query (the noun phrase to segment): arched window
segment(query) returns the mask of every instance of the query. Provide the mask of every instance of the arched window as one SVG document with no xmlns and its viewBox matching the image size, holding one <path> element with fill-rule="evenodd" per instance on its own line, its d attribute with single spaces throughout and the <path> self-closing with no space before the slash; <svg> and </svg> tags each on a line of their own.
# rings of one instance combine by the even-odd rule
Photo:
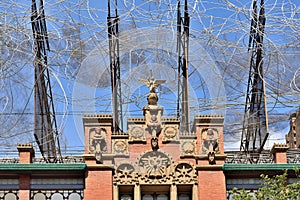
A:
<svg viewBox="0 0 300 200">
<path fill-rule="evenodd" d="M 125 194 L 121 196 L 120 199 L 121 200 L 133 200 L 132 196 L 128 194 Z"/>
<path fill-rule="evenodd" d="M 58 193 L 56 193 L 51 196 L 51 200 L 63 200 L 63 198 L 62 194 Z"/>
<path fill-rule="evenodd" d="M 161 194 L 157 195 L 157 200 L 168 200 L 168 195 L 164 194 Z"/>
<path fill-rule="evenodd" d="M 169 200 L 169 196 L 165 193 L 158 193 L 154 192 L 154 193 L 145 194 L 142 196 L 142 200 Z"/>
<path fill-rule="evenodd" d="M 81 200 L 81 196 L 80 195 L 76 193 L 72 193 L 71 195 L 70 193 L 69 200 Z"/>
<path fill-rule="evenodd" d="M 37 193 L 36 195 L 35 193 L 33 200 L 46 200 L 46 198 L 44 194 L 42 193 Z"/>
<path fill-rule="evenodd" d="M 178 200 L 191 200 L 190 195 L 186 194 L 179 194 L 178 196 Z"/>
<path fill-rule="evenodd" d="M 7 195 L 6 193 L 4 200 L 17 200 L 17 199 L 16 195 L 12 193 L 8 193 Z"/>
</svg>

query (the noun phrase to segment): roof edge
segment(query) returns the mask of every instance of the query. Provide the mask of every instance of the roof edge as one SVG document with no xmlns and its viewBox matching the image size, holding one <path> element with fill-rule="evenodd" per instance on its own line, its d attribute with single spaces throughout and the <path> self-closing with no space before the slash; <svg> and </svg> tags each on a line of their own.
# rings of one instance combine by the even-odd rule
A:
<svg viewBox="0 0 300 200">
<path fill-rule="evenodd" d="M 262 170 L 266 171 L 279 170 L 294 170 L 295 168 L 299 168 L 300 170 L 300 164 L 298 163 L 295 163 L 291 164 L 223 164 L 222 169 L 224 171 L 253 171 Z"/>
</svg>

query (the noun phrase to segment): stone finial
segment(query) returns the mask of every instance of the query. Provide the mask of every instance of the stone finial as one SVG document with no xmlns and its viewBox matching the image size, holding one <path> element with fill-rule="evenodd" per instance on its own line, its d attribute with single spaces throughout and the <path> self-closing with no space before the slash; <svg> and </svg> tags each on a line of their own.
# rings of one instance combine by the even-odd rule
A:
<svg viewBox="0 0 300 200">
<path fill-rule="evenodd" d="M 150 91 L 150 93 L 156 93 L 155 89 L 162 84 L 166 82 L 166 80 L 155 80 L 152 75 L 152 69 L 150 72 L 150 76 L 147 80 L 145 79 L 138 78 L 139 81 L 143 83 L 148 87 L 149 87 Z"/>
</svg>

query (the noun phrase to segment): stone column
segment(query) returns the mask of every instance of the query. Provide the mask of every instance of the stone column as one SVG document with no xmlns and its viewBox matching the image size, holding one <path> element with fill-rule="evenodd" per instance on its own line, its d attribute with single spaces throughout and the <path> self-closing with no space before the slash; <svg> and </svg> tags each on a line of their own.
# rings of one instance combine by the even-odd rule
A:
<svg viewBox="0 0 300 200">
<path fill-rule="evenodd" d="M 141 191 L 140 193 L 141 189 L 140 191 L 140 185 L 139 184 L 135 184 L 134 189 L 134 200 L 141 200 Z"/>
<path fill-rule="evenodd" d="M 30 198 L 30 175 L 25 174 L 23 175 L 19 175 L 19 200 L 29 200 Z"/>
<path fill-rule="evenodd" d="M 113 185 L 113 200 L 119 200 L 119 192 L 118 185 Z"/>
<path fill-rule="evenodd" d="M 177 186 L 174 184 L 172 184 L 170 188 L 170 198 L 171 196 L 170 200 L 177 200 Z"/>
<path fill-rule="evenodd" d="M 30 174 L 20 174 L 19 177 L 19 200 L 29 200 L 30 198 L 30 181 L 31 177 Z M 34 150 L 32 144 L 18 144 L 17 149 L 18 147 L 19 154 L 20 164 L 31 164 L 35 153 L 34 154 Z"/>
<path fill-rule="evenodd" d="M 198 200 L 198 185 L 194 184 L 192 188 L 192 200 Z"/>
</svg>

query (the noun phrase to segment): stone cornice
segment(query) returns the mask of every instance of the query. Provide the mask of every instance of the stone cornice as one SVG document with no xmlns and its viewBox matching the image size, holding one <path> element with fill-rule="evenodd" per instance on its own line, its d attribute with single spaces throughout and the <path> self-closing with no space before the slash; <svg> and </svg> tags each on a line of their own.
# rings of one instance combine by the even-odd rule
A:
<svg viewBox="0 0 300 200">
<path fill-rule="evenodd" d="M 196 168 L 196 170 L 222 170 L 223 169 L 223 165 L 197 165 Z"/>
<path fill-rule="evenodd" d="M 287 152 L 287 151 L 289 148 L 290 147 L 286 144 L 274 144 L 271 150 L 270 149 L 270 154 L 273 154 L 277 152 Z"/>
</svg>

